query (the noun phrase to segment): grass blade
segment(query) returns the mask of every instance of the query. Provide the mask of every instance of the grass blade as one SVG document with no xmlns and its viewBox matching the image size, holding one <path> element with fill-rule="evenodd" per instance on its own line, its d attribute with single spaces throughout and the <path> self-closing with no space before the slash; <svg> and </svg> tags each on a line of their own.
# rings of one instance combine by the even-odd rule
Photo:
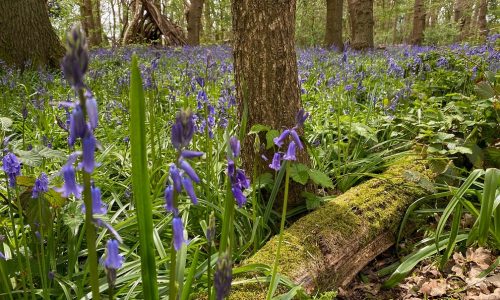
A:
<svg viewBox="0 0 500 300">
<path fill-rule="evenodd" d="M 137 56 L 135 54 L 132 59 L 130 86 L 130 136 L 132 167 L 132 183 L 133 197 L 136 203 L 136 213 L 139 230 L 139 238 L 141 262 L 141 269 L 144 299 L 158 299 L 158 293 L 155 254 L 154 249 L 152 206 L 150 199 L 149 174 L 148 174 L 146 129 L 145 102 L 144 94 Z"/>
</svg>

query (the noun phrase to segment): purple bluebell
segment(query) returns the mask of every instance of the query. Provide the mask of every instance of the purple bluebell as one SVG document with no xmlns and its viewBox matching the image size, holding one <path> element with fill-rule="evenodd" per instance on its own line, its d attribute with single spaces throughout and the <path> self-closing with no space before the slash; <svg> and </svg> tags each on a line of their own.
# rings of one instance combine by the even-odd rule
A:
<svg viewBox="0 0 500 300">
<path fill-rule="evenodd" d="M 290 131 L 290 135 L 292 136 L 293 140 L 298 147 L 302 150 L 303 148 L 303 146 L 300 140 L 298 133 L 293 129 L 291 130 Z"/>
<path fill-rule="evenodd" d="M 194 182 L 198 183 L 200 182 L 200 178 L 198 176 L 195 171 L 187 161 L 183 159 L 181 159 L 180 162 L 180 168 L 185 171 L 185 172 Z"/>
<path fill-rule="evenodd" d="M 16 185 L 16 180 L 17 176 L 21 175 L 21 165 L 16 155 L 11 152 L 9 152 L 4 156 L 2 160 L 3 164 L 3 171 L 8 175 L 9 181 L 9 186 L 11 187 L 15 187 Z"/>
<path fill-rule="evenodd" d="M 345 86 L 345 90 L 348 91 L 352 91 L 353 89 L 353 85 L 351 84 L 349 84 Z"/>
<path fill-rule="evenodd" d="M 87 130 L 87 126 L 85 121 L 85 117 L 81 108 L 80 105 L 76 105 L 73 110 L 70 116 L 69 138 L 69 142 L 70 146 L 73 146 L 75 142 L 78 138 L 82 138 L 84 137 Z"/>
<path fill-rule="evenodd" d="M 283 131 L 279 137 L 273 139 L 274 143 L 279 147 L 283 146 L 284 143 L 286 138 L 287 138 L 291 130 L 287 129 Z"/>
<path fill-rule="evenodd" d="M 94 130 L 98 125 L 98 116 L 97 103 L 95 98 L 89 90 L 88 89 L 85 93 L 86 101 L 85 100 L 86 110 L 91 130 Z"/>
<path fill-rule="evenodd" d="M 182 150 L 181 154 L 182 158 L 189 159 L 195 158 L 203 156 L 204 153 L 203 152 L 187 150 Z"/>
<path fill-rule="evenodd" d="M 47 175 L 43 172 L 42 172 L 39 177 L 35 180 L 35 183 L 32 192 L 32 198 L 36 199 L 37 198 L 43 193 L 47 193 L 49 189 L 48 184 L 49 186 L 49 180 Z"/>
<path fill-rule="evenodd" d="M 196 196 L 192 182 L 190 178 L 185 176 L 182 179 L 182 183 L 184 188 L 194 204 L 198 204 L 197 196 Z"/>
<path fill-rule="evenodd" d="M 174 212 L 174 195 L 173 196 L 174 192 L 173 187 L 170 185 L 168 185 L 165 190 L 164 192 L 165 196 L 165 209 L 170 212 Z"/>
<path fill-rule="evenodd" d="M 2 260 L 6 260 L 6 258 L 4 254 L 0 251 L 0 259 Z"/>
<path fill-rule="evenodd" d="M 93 132 L 88 131 L 82 141 L 82 162 L 81 164 L 84 171 L 88 173 L 92 173 L 94 171 L 95 165 L 95 156 L 96 140 L 92 133 Z"/>
<path fill-rule="evenodd" d="M 289 145 L 286 153 L 283 157 L 284 160 L 293 161 L 297 160 L 296 159 L 295 153 L 296 151 L 296 146 L 294 141 L 291 141 Z"/>
<path fill-rule="evenodd" d="M 187 242 L 184 238 L 184 228 L 183 224 L 182 219 L 178 217 L 174 217 L 172 221 L 173 233 L 173 238 L 174 250 L 179 251 L 182 246 L 182 244 L 187 244 Z"/>
<path fill-rule="evenodd" d="M 231 189 L 233 195 L 236 201 L 239 208 L 241 208 L 245 205 L 247 200 L 242 191 L 238 186 L 232 186 Z"/>
<path fill-rule="evenodd" d="M 231 137 L 229 142 L 233 157 L 236 158 L 239 156 L 240 152 L 240 142 L 235 136 Z"/>
<path fill-rule="evenodd" d="M 274 171 L 279 171 L 281 167 L 280 161 L 281 163 L 281 154 L 279 153 L 275 153 L 272 160 L 271 164 L 269 166 L 270 168 L 276 170 Z"/>
<path fill-rule="evenodd" d="M 73 193 L 77 199 L 81 198 L 81 192 L 83 191 L 83 187 L 76 183 L 75 176 L 75 170 L 73 166 L 73 162 L 71 158 L 67 163 L 63 166 L 61 171 L 63 176 L 64 182 L 63 187 L 54 189 L 58 192 L 61 193 L 62 197 L 67 198 Z"/>
<path fill-rule="evenodd" d="M 174 147 L 178 150 L 182 148 L 187 146 L 190 142 L 193 136 L 194 132 L 194 124 L 192 112 L 183 110 L 177 114 L 176 121 L 172 127 L 171 137 L 171 141 Z"/>
<path fill-rule="evenodd" d="M 309 112 L 305 112 L 305 110 L 304 109 L 300 109 L 298 113 L 296 115 L 296 126 L 299 127 L 303 126 L 304 123 L 309 116 Z"/>
<path fill-rule="evenodd" d="M 106 253 L 106 257 L 103 264 L 108 269 L 112 269 L 116 270 L 122 267 L 123 263 L 123 257 L 119 252 L 119 244 L 117 240 L 111 239 L 107 242 L 106 250 L 107 249 Z"/>
<path fill-rule="evenodd" d="M 92 205 L 92 213 L 95 214 L 99 214 L 103 215 L 107 213 L 107 206 L 102 201 L 101 193 L 100 188 L 96 187 L 95 187 L 93 183 L 91 187 Z M 82 213 L 85 213 L 86 209 L 85 204 L 83 204 L 82 207 Z"/>
<path fill-rule="evenodd" d="M 67 52 L 62 61 L 62 66 L 63 72 L 66 78 L 76 90 L 80 89 L 84 87 L 83 79 L 88 67 L 89 59 L 86 40 L 84 32 L 80 28 L 79 26 L 74 26 L 71 31 L 67 36 L 66 45 Z"/>
<path fill-rule="evenodd" d="M 230 255 L 227 251 L 222 254 L 219 257 L 216 264 L 216 268 L 214 276 L 214 285 L 216 292 L 216 300 L 222 300 L 229 296 L 230 291 L 231 287 L 232 277 L 232 264 Z"/>
<path fill-rule="evenodd" d="M 176 192 L 180 193 L 182 190 L 182 181 L 181 176 L 178 169 L 176 165 L 172 163 L 170 166 L 169 173 L 170 171 L 170 176 L 173 182 L 173 186 Z"/>
</svg>

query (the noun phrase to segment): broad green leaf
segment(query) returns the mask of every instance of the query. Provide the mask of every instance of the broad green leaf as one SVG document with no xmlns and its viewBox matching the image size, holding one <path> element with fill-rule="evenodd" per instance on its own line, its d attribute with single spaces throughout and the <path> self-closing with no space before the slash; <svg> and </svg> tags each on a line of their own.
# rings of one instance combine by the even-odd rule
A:
<svg viewBox="0 0 500 300">
<path fill-rule="evenodd" d="M 318 170 L 312 169 L 308 169 L 308 173 L 310 178 L 314 183 L 326 188 L 333 188 L 333 184 L 332 181 L 328 175 Z"/>
<path fill-rule="evenodd" d="M 297 163 L 290 165 L 290 177 L 295 181 L 303 185 L 305 185 L 309 179 L 309 174 L 308 172 L 309 168 L 303 164 Z"/>
<path fill-rule="evenodd" d="M 273 147 L 274 145 L 274 141 L 272 140 L 280 135 L 279 131 L 273 129 L 268 131 L 267 130 L 266 137 L 266 149 L 269 149 Z"/>
<path fill-rule="evenodd" d="M 260 124 L 256 124 L 252 126 L 248 134 L 256 134 L 262 132 L 266 132 L 270 130 L 270 128 L 268 126 Z"/>
</svg>

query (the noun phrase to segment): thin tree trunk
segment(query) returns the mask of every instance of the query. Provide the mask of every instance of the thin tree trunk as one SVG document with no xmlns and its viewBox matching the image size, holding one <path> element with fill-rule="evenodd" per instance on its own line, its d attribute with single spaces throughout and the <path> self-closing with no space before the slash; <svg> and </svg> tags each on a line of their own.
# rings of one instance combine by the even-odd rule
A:
<svg viewBox="0 0 500 300">
<path fill-rule="evenodd" d="M 351 42 L 351 47 L 358 50 L 362 49 L 373 48 L 374 46 L 374 30 L 373 7 L 373 0 L 348 0 L 350 16 L 351 16 L 351 20 L 353 36 L 353 40 Z"/>
<path fill-rule="evenodd" d="M 35 0 L 0 0 L 0 59 L 9 64 L 24 68 L 26 63 L 30 61 L 32 67 L 43 66 L 48 66 L 58 68 L 60 67 L 60 60 L 64 54 L 64 49 L 52 27 L 49 18 L 47 6 L 45 1 Z"/>
<path fill-rule="evenodd" d="M 90 0 L 80 0 L 80 12 L 82 21 L 82 26 L 86 36 L 88 37 L 89 46 L 92 46 L 95 41 L 92 37 L 92 33 L 95 29 L 94 23 L 94 19 L 92 1 Z"/>
<path fill-rule="evenodd" d="M 398 35 L 396 34 L 398 33 L 397 28 L 398 21 L 399 15 L 398 13 L 396 0 L 393 0 L 393 5 L 392 9 L 394 18 L 393 23 L 393 44 L 397 44 L 398 40 L 397 39 Z"/>
<path fill-rule="evenodd" d="M 204 27 L 203 25 L 204 31 L 204 35 L 208 40 L 213 41 L 213 35 L 212 37 L 213 32 L 213 28 L 212 9 L 212 4 L 211 0 L 206 0 L 204 6 L 205 4 L 204 14 L 203 12 L 204 18 Z"/>
<path fill-rule="evenodd" d="M 192 46 L 196 46 L 200 44 L 201 19 L 202 16 L 204 0 L 191 0 L 189 6 L 186 11 L 187 31 L 188 37 L 187 35 L 187 40 L 188 44 Z"/>
<path fill-rule="evenodd" d="M 413 19 L 413 27 L 411 39 L 411 43 L 414 45 L 421 45 L 423 41 L 423 35 L 425 27 L 425 23 L 426 15 L 425 11 L 424 0 L 415 0 L 414 4 Z"/>
<path fill-rule="evenodd" d="M 486 17 L 488 6 L 488 0 L 480 0 L 478 16 L 478 22 L 477 20 L 478 25 L 477 28 L 478 26 L 479 35 L 484 38 L 488 36 L 488 30 Z"/>
<path fill-rule="evenodd" d="M 343 4 L 343 0 L 327 0 L 326 21 L 325 35 L 325 39 L 324 43 L 326 47 L 334 46 L 338 51 L 343 51 L 342 26 Z"/>
<path fill-rule="evenodd" d="M 100 0 L 92 0 L 92 6 L 93 4 L 92 13 L 93 13 L 94 29 L 93 36 L 90 37 L 92 37 L 94 41 L 92 44 L 94 46 L 101 46 L 103 43 L 104 37 L 104 33 L 102 25 L 101 14 L 100 4 Z"/>
<path fill-rule="evenodd" d="M 458 24 L 460 33 L 459 40 L 460 41 L 462 41 L 468 36 L 471 18 L 470 13 L 470 4 L 469 0 L 457 0 L 455 4 L 454 13 L 454 21 Z"/>
<path fill-rule="evenodd" d="M 245 103 L 248 107 L 247 130 L 256 124 L 263 124 L 275 129 L 292 128 L 295 123 L 295 117 L 301 106 L 295 45 L 295 18 L 296 0 L 232 0 L 233 29 L 234 73 L 239 117 L 243 116 Z M 254 150 L 254 138 L 246 136 L 242 149 L 242 156 L 244 168 L 251 174 L 255 164 L 258 174 L 269 171 L 268 163 L 264 162 Z M 289 200 L 292 205 L 297 203 L 300 192 L 289 194 L 294 196 Z M 306 162 L 306 156 L 304 151 L 298 151 L 298 160 Z M 272 158 L 272 152 L 266 151 L 265 156 Z M 264 137 L 260 141 L 266 141 Z"/>
</svg>

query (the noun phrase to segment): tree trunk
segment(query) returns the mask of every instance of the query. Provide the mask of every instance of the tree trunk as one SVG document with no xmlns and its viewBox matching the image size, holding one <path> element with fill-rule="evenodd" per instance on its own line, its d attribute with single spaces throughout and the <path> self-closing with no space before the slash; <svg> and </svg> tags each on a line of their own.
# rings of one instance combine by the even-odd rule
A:
<svg viewBox="0 0 500 300">
<path fill-rule="evenodd" d="M 343 5 L 343 0 L 327 0 L 326 21 L 325 36 L 325 40 L 324 42 L 326 47 L 335 47 L 339 51 L 343 51 L 342 27 Z"/>
<path fill-rule="evenodd" d="M 204 6 L 205 4 L 204 15 L 204 25 L 203 27 L 204 31 L 204 35 L 209 41 L 213 41 L 213 26 L 212 9 L 213 3 L 212 5 L 211 0 L 206 0 Z"/>
<path fill-rule="evenodd" d="M 302 287 L 309 295 L 346 286 L 363 267 L 394 244 L 400 223 L 409 205 L 419 198 L 432 193 L 426 185 L 432 182 L 436 175 L 429 171 L 427 164 L 416 156 L 404 160 L 392 166 L 379 177 L 367 181 L 353 188 L 298 220 L 284 231 L 279 261 L 278 272 Z M 244 284 L 235 287 L 229 299 L 240 299 L 257 300 L 264 299 L 268 287 L 262 283 L 258 285 Z M 273 265 L 279 236 L 275 236 L 253 256 L 243 262 L 243 265 L 254 264 Z M 256 277 L 261 274 L 244 275 Z"/>
<path fill-rule="evenodd" d="M 93 8 L 92 8 L 94 24 L 94 30 L 95 28 L 94 36 L 92 37 L 94 40 L 93 46 L 101 46 L 103 43 L 104 37 L 104 33 L 102 25 L 101 14 L 100 4 L 100 0 L 92 0 L 93 2 L 92 1 Z"/>
<path fill-rule="evenodd" d="M 189 6 L 186 11 L 187 31 L 187 35 L 188 33 L 187 39 L 188 45 L 195 46 L 199 45 L 200 43 L 201 20 L 203 9 L 204 0 L 191 0 Z"/>
<path fill-rule="evenodd" d="M 463 41 L 468 35 L 470 27 L 471 16 L 470 13 L 470 1 L 468 0 L 456 0 L 454 11 L 454 20 L 458 25 L 460 33 L 459 40 L 459 41 Z"/>
<path fill-rule="evenodd" d="M 414 4 L 413 21 L 413 27 L 411 40 L 411 44 L 416 45 L 421 45 L 423 41 L 423 35 L 425 27 L 426 12 L 425 11 L 424 0 L 415 0 Z"/>
<path fill-rule="evenodd" d="M 477 21 L 478 25 L 479 35 L 484 38 L 487 37 L 488 33 L 487 22 L 486 17 L 488 6 L 488 0 L 480 0 L 478 15 L 478 19 Z"/>
<path fill-rule="evenodd" d="M 33 67 L 40 66 L 60 67 L 60 60 L 64 54 L 64 49 L 52 27 L 49 18 L 46 1 L 42 0 L 0 0 L 0 59 L 9 64 L 24 68 L 26 63 L 30 61 Z"/>
<path fill-rule="evenodd" d="M 256 124 L 266 125 L 274 129 L 292 128 L 295 124 L 295 116 L 301 107 L 295 46 L 295 18 L 296 0 L 232 0 L 234 65 L 236 93 L 240 120 L 244 113 L 244 103 L 248 106 L 247 130 Z M 248 174 L 252 174 L 254 165 L 258 174 L 270 171 L 268 165 L 271 161 L 265 162 L 260 158 L 262 153 L 256 154 L 254 150 L 254 142 L 253 137 L 247 136 L 243 142 L 242 151 L 243 165 Z M 290 192 L 289 204 L 297 203 L 299 193 Z M 307 158 L 305 152 L 298 150 L 297 159 L 306 163 Z M 272 158 L 272 152 L 268 151 L 264 153 L 268 158 Z M 261 136 L 261 141 L 267 140 Z"/>
<path fill-rule="evenodd" d="M 374 33 L 373 4 L 373 0 L 348 0 L 350 17 L 351 17 L 352 30 L 352 34 L 353 38 L 351 41 L 351 47 L 358 50 L 362 49 L 373 48 L 374 46 Z"/>
</svg>

